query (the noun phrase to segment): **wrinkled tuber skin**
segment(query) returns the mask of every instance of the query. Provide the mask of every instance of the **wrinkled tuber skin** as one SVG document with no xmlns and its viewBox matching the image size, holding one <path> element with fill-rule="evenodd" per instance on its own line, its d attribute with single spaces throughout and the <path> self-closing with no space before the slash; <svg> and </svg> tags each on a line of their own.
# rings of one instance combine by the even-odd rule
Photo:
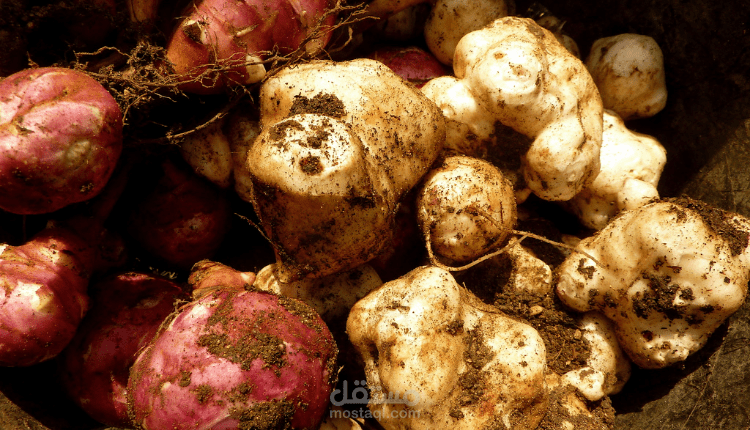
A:
<svg viewBox="0 0 750 430">
<path fill-rule="evenodd" d="M 432 8 L 425 24 L 424 37 L 428 48 L 441 63 L 448 65 L 453 64 L 454 52 L 459 41 L 464 35 L 480 29 L 495 20 L 510 15 L 513 11 L 515 2 L 503 0 L 476 0 L 472 1 L 460 0 L 438 0 Z"/>
<path fill-rule="evenodd" d="M 90 199 L 100 192 L 113 173 L 122 149 L 122 113 L 113 97 L 97 82 L 82 72 L 60 68 L 38 68 L 21 71 L 0 81 L 0 209 L 19 214 L 36 214 L 53 212 L 65 206 Z"/>
<path fill-rule="evenodd" d="M 302 47 L 309 55 L 316 55 L 327 43 L 331 36 L 330 30 L 336 18 L 336 13 L 328 13 L 335 3 L 330 0 L 283 0 L 271 2 L 266 0 L 248 0 L 227 2 L 222 0 L 193 1 L 185 10 L 185 18 L 174 31 L 167 45 L 167 58 L 176 73 L 181 73 L 184 84 L 180 87 L 186 91 L 202 94 L 221 93 L 226 86 L 256 83 L 264 78 L 266 70 L 263 60 L 276 50 L 283 55 Z M 217 66 L 228 69 L 214 73 Z"/>
<path fill-rule="evenodd" d="M 394 281 L 388 282 L 361 300 L 352 308 L 347 323 L 347 333 L 364 362 L 368 385 L 372 391 L 369 408 L 382 417 L 380 423 L 387 429 L 478 429 L 493 424 L 505 428 L 535 428 L 546 412 L 545 385 L 546 354 L 543 340 L 533 328 L 508 317 L 482 302 L 460 286 L 447 271 L 434 267 L 423 266 Z M 410 403 L 386 401 L 391 394 Z"/>
<path fill-rule="evenodd" d="M 725 212 L 698 201 L 685 198 L 651 203 L 634 210 L 623 212 L 595 235 L 580 242 L 578 247 L 596 259 L 598 263 L 579 253 L 571 254 L 558 268 L 557 294 L 566 305 L 579 312 L 598 310 L 614 323 L 617 337 L 623 349 L 635 364 L 644 368 L 661 368 L 683 360 L 703 346 L 712 332 L 744 302 L 750 277 L 750 249 L 747 244 L 750 221 L 739 215 Z"/>
<path fill-rule="evenodd" d="M 453 138 L 474 139 L 487 139 L 495 129 L 495 123 L 499 122 L 534 140 L 522 158 L 522 173 L 528 187 L 538 196 L 547 200 L 561 201 L 570 199 L 594 179 L 599 170 L 599 153 L 602 137 L 602 102 L 594 82 L 582 62 L 565 49 L 550 32 L 528 18 L 506 17 L 496 20 L 482 29 L 467 34 L 458 43 L 454 56 L 454 78 L 437 78 L 439 88 L 430 89 L 431 83 L 426 84 L 423 91 L 440 106 L 448 120 L 456 120 L 469 125 Z M 461 95 L 454 103 L 450 97 L 441 97 L 441 88 Z"/>
<path fill-rule="evenodd" d="M 251 200 L 267 235 L 274 244 L 278 264 L 276 275 L 282 282 L 308 277 L 320 277 L 359 266 L 375 257 L 389 241 L 399 200 L 416 185 L 440 153 L 445 135 L 443 116 L 437 107 L 414 87 L 405 82 L 380 62 L 368 59 L 340 63 L 315 61 L 282 70 L 263 84 L 260 97 L 262 131 L 248 152 L 244 173 L 251 179 Z"/>
<path fill-rule="evenodd" d="M 93 269 L 94 253 L 89 244 L 79 236 L 65 228 L 53 227 L 44 230 L 21 246 L 2 245 L 3 252 L 0 256 L 0 270 L 3 286 L 0 290 L 0 312 L 3 316 L 3 322 L 0 326 L 0 366 L 30 366 L 57 356 L 73 338 L 81 320 L 89 308 L 87 289 L 89 278 Z"/>
<path fill-rule="evenodd" d="M 417 197 L 418 221 L 425 238 L 435 254 L 456 262 L 468 262 L 489 253 L 509 236 L 516 223 L 516 204 L 512 185 L 495 166 L 484 160 L 462 156 L 450 156 L 428 173 Z"/>
<path fill-rule="evenodd" d="M 135 240 L 147 251 L 154 256 L 178 268 L 187 269 L 200 260 L 212 257 L 221 244 L 229 228 L 231 217 L 230 205 L 225 195 L 209 183 L 192 172 L 169 161 L 162 163 L 164 174 L 151 192 L 141 197 L 133 205 L 130 216 L 129 231 Z"/>
<path fill-rule="evenodd" d="M 653 137 L 628 130 L 620 117 L 613 111 L 605 110 L 603 138 L 600 154 L 600 172 L 591 184 L 569 201 L 562 205 L 578 216 L 583 225 L 598 230 L 603 228 L 619 211 L 634 209 L 660 197 L 657 187 L 661 174 L 666 163 L 666 149 Z"/>
<path fill-rule="evenodd" d="M 599 39 L 595 41 L 586 60 L 586 65 L 598 88 L 605 108 L 613 110 L 625 120 L 654 116 L 665 107 L 667 99 L 667 91 L 662 51 L 654 39 L 648 36 L 629 33 Z"/>
<path fill-rule="evenodd" d="M 173 430 L 255 428 L 317 428 L 329 406 L 329 397 L 337 378 L 336 360 L 337 348 L 329 331 L 318 315 L 304 303 L 265 292 L 235 288 L 227 288 L 209 293 L 180 309 L 176 317 L 159 332 L 132 367 L 128 388 L 128 410 L 134 425 L 145 430 Z"/>
<path fill-rule="evenodd" d="M 75 337 L 63 353 L 62 378 L 68 393 L 75 402 L 94 419 L 109 426 L 128 427 L 130 423 L 127 413 L 126 389 L 130 370 L 140 350 L 147 345 L 165 319 L 175 308 L 176 300 L 188 298 L 180 286 L 169 280 L 142 273 L 129 272 L 110 277 L 92 286 L 92 308 L 83 321 Z"/>
<path fill-rule="evenodd" d="M 417 88 L 421 88 L 426 82 L 437 77 L 447 75 L 450 73 L 444 65 L 439 62 L 432 54 L 416 46 L 408 47 L 386 47 L 378 49 L 368 55 L 369 58 L 382 62 L 391 69 L 399 76 L 415 85 Z"/>
<path fill-rule="evenodd" d="M 253 286 L 261 290 L 283 295 L 303 301 L 312 307 L 326 323 L 331 324 L 345 319 L 349 311 L 354 304 L 383 283 L 375 270 L 370 266 L 366 264 L 349 271 L 333 274 L 322 278 L 304 279 L 287 283 L 280 282 L 274 275 L 276 264 L 272 264 L 263 268 L 258 272 L 256 280 Z"/>
</svg>

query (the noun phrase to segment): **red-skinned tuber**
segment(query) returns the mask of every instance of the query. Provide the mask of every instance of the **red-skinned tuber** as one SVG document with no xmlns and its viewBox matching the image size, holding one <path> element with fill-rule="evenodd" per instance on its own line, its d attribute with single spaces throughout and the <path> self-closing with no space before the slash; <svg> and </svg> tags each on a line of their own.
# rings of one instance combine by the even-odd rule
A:
<svg viewBox="0 0 750 430">
<path fill-rule="evenodd" d="M 8 77 L 0 83 L 0 209 L 19 214 L 37 214 L 53 212 L 65 206 L 90 199 L 100 192 L 112 174 L 122 149 L 122 114 L 113 97 L 97 82 L 82 72 L 60 68 L 38 68 L 24 70 Z"/>
<path fill-rule="evenodd" d="M 129 272 L 110 277 L 92 286 L 92 308 L 83 321 L 75 337 L 62 356 L 62 377 L 67 391 L 73 400 L 94 419 L 109 426 L 127 427 L 130 423 L 127 413 L 126 390 L 130 369 L 137 357 L 137 353 L 148 344 L 162 323 L 175 308 L 177 299 L 187 300 L 187 295 L 178 284 L 170 280 L 143 273 Z"/>
<path fill-rule="evenodd" d="M 150 194 L 139 197 L 134 204 L 130 216 L 129 231 L 132 236 L 148 253 L 169 264 L 178 268 L 187 269 L 200 260 L 211 257 L 218 248 L 229 228 L 231 214 L 227 198 L 214 186 L 187 169 L 169 160 L 162 162 L 163 174 Z"/>
<path fill-rule="evenodd" d="M 300 48 L 310 55 L 315 55 L 325 46 L 330 38 L 330 29 L 337 15 L 331 11 L 334 3 L 330 0 L 283 0 L 276 2 L 253 0 L 233 2 L 207 0 L 192 2 L 184 12 L 185 18 L 172 34 L 167 46 L 167 58 L 176 73 L 182 75 L 183 90 L 201 94 L 221 93 L 226 86 L 257 83 L 266 75 L 266 68 L 262 60 L 276 53 L 283 55 Z"/>
<path fill-rule="evenodd" d="M 90 214 L 77 216 L 61 222 L 50 222 L 47 227 L 21 246 L 0 245 L 0 282 L 4 285 L 0 292 L 0 313 L 2 320 L 0 327 L 0 366 L 28 366 L 53 358 L 61 352 L 72 339 L 80 322 L 89 308 L 87 289 L 90 276 L 98 269 L 97 264 L 104 260 L 109 267 L 111 262 L 97 257 L 98 247 L 103 237 L 103 224 L 124 186 L 124 175 L 118 175 L 105 193 L 92 205 Z"/>
<path fill-rule="evenodd" d="M 128 388 L 129 413 L 134 425 L 145 430 L 268 428 L 317 428 L 329 406 L 329 397 L 337 378 L 336 364 L 337 348 L 329 331 L 318 315 L 304 303 L 270 293 L 240 288 L 225 287 L 211 292 L 182 307 L 176 317 L 166 324 L 140 356 L 132 368 Z"/>
</svg>

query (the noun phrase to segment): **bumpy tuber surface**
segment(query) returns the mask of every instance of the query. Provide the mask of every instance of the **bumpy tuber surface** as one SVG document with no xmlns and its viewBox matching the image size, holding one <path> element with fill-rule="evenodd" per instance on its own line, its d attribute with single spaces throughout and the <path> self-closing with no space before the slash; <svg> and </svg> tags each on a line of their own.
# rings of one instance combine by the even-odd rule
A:
<svg viewBox="0 0 750 430">
<path fill-rule="evenodd" d="M 373 389 L 369 407 L 386 429 L 408 428 L 415 429 L 475 429 L 493 425 L 503 428 L 535 428 L 546 412 L 545 387 L 544 378 L 546 363 L 544 342 L 533 328 L 508 317 L 482 302 L 460 286 L 448 272 L 435 267 L 419 267 L 401 278 L 387 283 L 361 300 L 352 308 L 347 323 L 347 333 L 364 362 L 368 386 Z M 395 402 L 387 400 L 394 397 L 405 401 Z"/>
<path fill-rule="evenodd" d="M 248 151 L 244 172 L 251 181 L 251 200 L 267 235 L 274 245 L 279 265 L 275 274 L 283 282 L 306 277 L 320 277 L 358 266 L 375 257 L 389 241 L 399 200 L 419 181 L 439 154 L 445 135 L 443 117 L 439 109 L 418 90 L 401 79 L 383 64 L 373 60 L 362 59 L 341 63 L 316 61 L 283 70 L 265 82 L 261 89 L 261 133 Z"/>
<path fill-rule="evenodd" d="M 52 212 L 70 204 L 85 201 L 97 195 L 104 187 L 114 170 L 122 149 L 122 117 L 120 109 L 112 96 L 97 82 L 82 72 L 61 68 L 38 68 L 21 71 L 0 81 L 0 209 L 19 214 L 36 214 Z"/>
<path fill-rule="evenodd" d="M 60 353 L 73 337 L 81 320 L 89 308 L 89 299 L 87 292 L 88 281 L 93 269 L 94 251 L 84 239 L 65 228 L 53 227 L 44 230 L 26 243 L 18 247 L 1 245 L 0 264 L 4 287 L 0 291 L 0 311 L 3 316 L 3 322 L 0 326 L 0 366 L 29 366 L 49 359 Z"/>
<path fill-rule="evenodd" d="M 655 40 L 648 36 L 628 33 L 595 40 L 587 59 L 586 64 L 599 90 L 605 108 L 615 111 L 625 120 L 654 116 L 666 106 L 667 92 L 662 51 Z"/>
<path fill-rule="evenodd" d="M 600 154 L 600 172 L 591 184 L 563 205 L 578 216 L 582 224 L 593 229 L 602 229 L 619 211 L 634 209 L 647 203 L 651 200 L 660 198 L 657 187 L 662 171 L 666 163 L 666 149 L 653 137 L 628 130 L 620 117 L 613 111 L 605 110 L 603 138 Z"/>
<path fill-rule="evenodd" d="M 128 386 L 129 413 L 134 425 L 146 430 L 172 430 L 256 428 L 317 428 L 329 406 L 329 397 L 337 378 L 336 360 L 337 348 L 329 331 L 318 315 L 304 303 L 265 292 L 228 287 L 205 294 L 199 299 L 182 307 L 172 321 L 165 325 L 139 357 L 132 368 Z"/>
<path fill-rule="evenodd" d="M 602 104 L 595 84 L 582 62 L 565 49 L 549 31 L 527 18 L 507 17 L 496 20 L 484 28 L 465 35 L 457 45 L 454 58 L 454 77 L 439 78 L 428 83 L 422 90 L 441 107 L 447 119 L 466 125 L 455 129 L 453 139 L 488 139 L 497 128 L 495 124 L 499 122 L 534 140 L 522 156 L 522 173 L 528 187 L 539 197 L 549 200 L 568 200 L 592 181 L 599 171 L 599 153 L 602 137 Z M 442 95 L 447 90 L 459 97 Z"/>
<path fill-rule="evenodd" d="M 487 161 L 463 156 L 452 156 L 446 158 L 427 175 L 417 197 L 418 221 L 428 246 L 438 255 L 456 262 L 468 262 L 489 253 L 506 239 L 514 228 L 516 221 L 516 204 L 512 186 L 499 170 Z"/>
<path fill-rule="evenodd" d="M 110 277 L 93 285 L 92 308 L 83 321 L 75 337 L 62 355 L 62 379 L 71 398 L 94 419 L 109 426 L 127 427 L 131 424 L 127 414 L 126 389 L 130 370 L 140 350 L 148 344 L 164 320 L 175 308 L 177 299 L 188 299 L 180 286 L 169 280 L 142 273 L 129 272 Z"/>
<path fill-rule="evenodd" d="M 618 343 L 612 323 L 605 316 L 598 312 L 588 312 L 581 317 L 580 324 L 583 338 L 588 342 L 590 349 L 590 354 L 584 366 L 561 375 L 561 383 L 573 385 L 589 401 L 598 401 L 606 396 L 620 392 L 631 375 L 631 364 Z"/>
<path fill-rule="evenodd" d="M 276 53 L 287 54 L 299 48 L 312 55 L 317 54 L 328 42 L 336 14 L 330 13 L 335 3 L 330 0 L 282 0 L 272 3 L 260 0 L 247 0 L 230 2 L 209 0 L 192 2 L 184 11 L 184 19 L 172 34 L 167 46 L 167 58 L 176 73 L 182 74 L 183 90 L 203 94 L 222 92 L 226 86 L 256 83 L 264 78 L 267 70 L 262 60 Z"/>
<path fill-rule="evenodd" d="M 739 215 L 721 211 L 701 202 L 687 199 L 677 199 L 651 203 L 634 210 L 623 212 L 595 235 L 580 242 L 578 247 L 598 261 L 577 253 L 571 254 L 558 269 L 557 294 L 566 305 L 580 312 L 598 310 L 614 323 L 617 337 L 623 349 L 636 365 L 645 368 L 661 368 L 683 360 L 703 346 L 712 332 L 744 302 L 750 277 L 750 249 L 748 243 L 750 221 Z"/>
</svg>

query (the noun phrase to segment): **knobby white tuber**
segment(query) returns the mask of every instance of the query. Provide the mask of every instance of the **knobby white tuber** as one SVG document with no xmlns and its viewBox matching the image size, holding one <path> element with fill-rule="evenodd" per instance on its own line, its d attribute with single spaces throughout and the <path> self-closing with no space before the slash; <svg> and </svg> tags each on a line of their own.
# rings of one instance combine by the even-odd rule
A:
<svg viewBox="0 0 750 430">
<path fill-rule="evenodd" d="M 689 199 L 676 199 L 651 203 L 634 210 L 623 212 L 595 235 L 580 242 L 579 247 L 597 261 L 578 253 L 571 254 L 558 269 L 557 294 L 566 305 L 577 311 L 598 310 L 613 321 L 619 342 L 634 363 L 643 368 L 660 368 L 684 360 L 706 343 L 710 334 L 744 302 L 750 277 L 750 251 L 748 244 L 750 221 L 740 215 L 729 213 Z"/>
<path fill-rule="evenodd" d="M 595 41 L 586 60 L 586 65 L 597 85 L 605 108 L 613 110 L 626 120 L 653 116 L 666 106 L 667 92 L 662 51 L 654 39 L 649 36 L 627 33 L 600 39 Z"/>
<path fill-rule="evenodd" d="M 369 407 L 386 429 L 475 429 L 494 424 L 502 428 L 535 428 L 546 412 L 544 373 L 546 360 L 544 343 L 535 329 L 504 315 L 460 287 L 450 273 L 436 267 L 423 266 L 394 281 L 388 282 L 361 300 L 352 308 L 347 323 L 349 337 L 364 361 L 367 383 L 373 390 Z M 404 396 L 408 402 L 388 402 L 394 396 Z"/>
<path fill-rule="evenodd" d="M 214 122 L 202 129 L 188 135 L 180 144 L 180 151 L 183 157 L 196 173 L 222 188 L 229 188 L 232 183 L 233 164 L 232 149 L 226 135 L 223 130 L 224 123 L 223 119 Z"/>
<path fill-rule="evenodd" d="M 405 193 L 417 184 L 441 151 L 445 133 L 443 117 L 439 109 L 418 90 L 401 79 L 383 64 L 373 60 L 361 59 L 342 63 L 318 61 L 284 69 L 263 84 L 260 97 L 262 131 L 248 152 L 244 172 L 249 180 L 250 198 L 268 237 L 274 245 L 279 265 L 275 273 L 281 282 L 308 277 L 320 277 L 358 266 L 373 258 L 388 243 L 399 201 Z"/>
<path fill-rule="evenodd" d="M 651 200 L 659 198 L 657 187 L 662 171 L 666 163 L 666 150 L 657 140 L 650 136 L 628 130 L 620 117 L 612 111 L 605 110 L 603 139 L 600 154 L 600 172 L 593 182 L 568 202 L 562 204 L 577 215 L 584 226 L 600 230 L 621 210 L 634 209 L 647 203 Z"/>
<path fill-rule="evenodd" d="M 591 182 L 599 171 L 599 152 L 602 136 L 602 103 L 594 82 L 582 62 L 565 49 L 550 32 L 528 18 L 506 17 L 495 21 L 483 29 L 467 34 L 458 43 L 454 58 L 455 78 L 445 77 L 428 82 L 422 90 L 439 105 L 447 118 L 468 125 L 464 128 L 454 125 L 450 133 L 451 139 L 488 139 L 496 129 L 495 124 L 499 122 L 534 140 L 522 156 L 522 174 L 529 188 L 539 197 L 549 200 L 568 200 Z M 445 91 L 451 91 L 457 98 L 440 95 Z M 459 142 L 448 146 L 462 146 Z"/>
</svg>

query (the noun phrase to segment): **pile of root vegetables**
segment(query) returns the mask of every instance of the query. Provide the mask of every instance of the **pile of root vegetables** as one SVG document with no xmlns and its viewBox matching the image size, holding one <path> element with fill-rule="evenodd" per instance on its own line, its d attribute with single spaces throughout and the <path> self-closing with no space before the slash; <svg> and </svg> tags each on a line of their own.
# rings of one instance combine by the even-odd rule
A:
<svg viewBox="0 0 750 430">
<path fill-rule="evenodd" d="M 56 384 L 94 421 L 106 426 L 149 430 L 210 429 L 612 429 L 616 413 L 610 401 L 626 385 L 633 366 L 651 370 L 677 365 L 704 346 L 713 332 L 744 303 L 750 278 L 750 219 L 686 197 L 660 195 L 658 184 L 669 155 L 657 139 L 628 128 L 640 119 L 658 115 L 668 102 L 662 52 L 650 35 L 620 33 L 579 47 L 553 12 L 536 2 L 524 11 L 503 0 L 370 1 L 312 0 L 99 1 L 83 5 L 11 3 L 36 19 L 22 29 L 11 17 L 0 37 L 9 47 L 0 72 L 0 207 L 3 219 L 0 253 L 0 366 L 18 368 L 54 362 Z M 67 43 L 37 44 L 46 27 L 59 32 Z"/>
</svg>

